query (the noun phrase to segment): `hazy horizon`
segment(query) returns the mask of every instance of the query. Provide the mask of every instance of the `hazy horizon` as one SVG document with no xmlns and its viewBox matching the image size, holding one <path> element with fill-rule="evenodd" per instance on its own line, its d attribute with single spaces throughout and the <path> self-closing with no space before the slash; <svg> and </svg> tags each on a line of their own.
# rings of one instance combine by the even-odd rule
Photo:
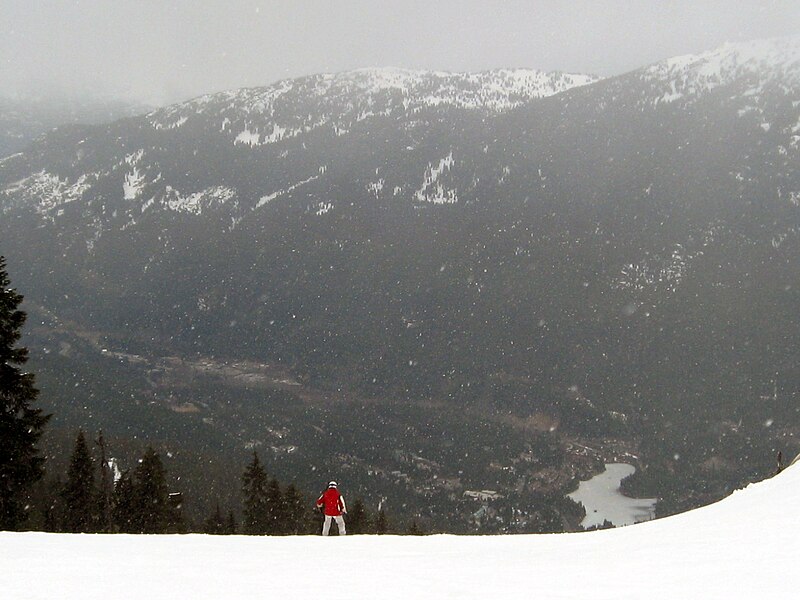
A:
<svg viewBox="0 0 800 600">
<path fill-rule="evenodd" d="M 726 42 L 791 35 L 800 32 L 800 2 L 785 0 L 736 2 L 735 8 L 723 0 L 685 1 L 584 0 L 565 4 L 553 1 L 489 3 L 445 0 L 432 5 L 417 0 L 383 5 L 359 0 L 334 3 L 309 0 L 292 4 L 251 0 L 193 2 L 181 0 L 166 4 L 151 0 L 113 5 L 102 0 L 53 0 L 45 4 L 7 0 L 0 5 L 0 21 L 6 25 L 0 40 L 0 97 L 104 97 L 160 105 L 226 89 L 266 85 L 280 79 L 374 67 L 451 71 L 479 71 L 496 68 L 525 68 L 611 76 L 673 56 L 708 51 Z"/>
</svg>

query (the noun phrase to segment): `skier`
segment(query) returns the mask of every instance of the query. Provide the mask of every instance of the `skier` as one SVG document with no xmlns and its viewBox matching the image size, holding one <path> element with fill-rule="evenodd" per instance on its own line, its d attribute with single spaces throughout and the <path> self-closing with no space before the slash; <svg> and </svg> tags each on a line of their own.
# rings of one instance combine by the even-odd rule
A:
<svg viewBox="0 0 800 600">
<path fill-rule="evenodd" d="M 336 520 L 338 530 L 340 535 L 346 535 L 345 523 L 343 516 L 346 512 L 346 506 L 343 496 L 339 493 L 336 481 L 330 481 L 327 490 L 321 494 L 316 503 L 317 508 L 323 510 L 325 517 L 322 533 L 323 536 L 328 536 L 332 520 Z"/>
</svg>

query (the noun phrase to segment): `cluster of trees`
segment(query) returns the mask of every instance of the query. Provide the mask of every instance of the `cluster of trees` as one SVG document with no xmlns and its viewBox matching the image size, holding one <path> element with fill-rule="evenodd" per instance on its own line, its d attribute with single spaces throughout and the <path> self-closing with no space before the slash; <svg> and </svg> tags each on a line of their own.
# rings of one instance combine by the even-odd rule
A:
<svg viewBox="0 0 800 600">
<path fill-rule="evenodd" d="M 148 448 L 133 471 L 118 474 L 112 471 L 113 462 L 107 460 L 105 442 L 101 432 L 96 442 L 99 457 L 93 458 L 84 434 L 81 430 L 77 436 L 64 485 L 55 485 L 55 493 L 46 498 L 44 512 L 44 530 L 78 533 L 177 533 L 186 531 L 181 512 L 182 495 L 178 493 L 169 494 L 165 469 L 159 456 L 152 447 Z"/>
<path fill-rule="evenodd" d="M 255 451 L 251 461 L 247 466 L 242 477 L 243 513 L 241 533 L 257 535 L 283 535 L 316 533 L 320 531 L 322 516 L 317 512 L 309 510 L 313 503 L 306 500 L 303 494 L 292 483 L 283 489 L 276 478 L 269 478 Z M 351 507 L 346 518 L 347 529 L 350 534 L 364 534 L 368 533 L 383 534 L 391 532 L 386 512 L 381 507 L 374 516 L 367 509 L 362 499 L 357 498 Z M 212 521 L 217 527 L 221 526 L 221 514 L 218 507 Z M 408 533 L 419 533 L 419 528 L 413 523 L 413 532 L 410 528 Z M 206 526 L 206 533 L 222 533 Z"/>
<path fill-rule="evenodd" d="M 276 478 L 269 478 L 256 452 L 242 474 L 243 518 L 239 524 L 231 509 L 224 515 L 219 503 L 200 527 L 187 524 L 182 515 L 183 494 L 169 491 L 165 469 L 158 454 L 150 446 L 132 471 L 118 472 L 115 463 L 107 458 L 106 445 L 101 431 L 95 443 L 96 455 L 91 452 L 83 431 L 78 431 L 64 484 L 56 483 L 55 488 L 45 499 L 44 529 L 48 531 L 80 533 L 183 533 L 194 531 L 211 534 L 290 535 L 319 533 L 321 525 L 321 515 L 311 509 L 313 505 L 292 482 L 284 488 Z M 377 533 L 390 533 L 387 515 L 381 508 L 375 515 L 370 514 L 361 499 L 356 499 L 347 518 L 348 529 L 351 534 Z M 414 522 L 407 533 L 422 533 Z"/>
</svg>

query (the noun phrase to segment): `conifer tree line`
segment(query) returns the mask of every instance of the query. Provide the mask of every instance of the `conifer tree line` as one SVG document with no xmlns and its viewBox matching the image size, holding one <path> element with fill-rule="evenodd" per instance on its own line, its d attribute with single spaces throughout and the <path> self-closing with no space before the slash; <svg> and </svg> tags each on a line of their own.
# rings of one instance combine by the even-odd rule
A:
<svg viewBox="0 0 800 600">
<path fill-rule="evenodd" d="M 276 478 L 269 478 L 255 450 L 242 475 L 242 494 L 243 514 L 240 533 L 252 535 L 290 535 L 319 533 L 322 520 L 321 514 L 311 508 L 314 504 L 313 499 L 306 499 L 293 483 L 283 488 Z M 375 516 L 369 512 L 361 498 L 357 498 L 351 507 L 346 519 L 348 534 L 383 534 L 391 532 L 386 511 L 381 508 Z M 207 523 L 219 524 L 221 519 L 219 507 Z M 207 528 L 206 533 L 220 533 Z"/>
<path fill-rule="evenodd" d="M 138 533 L 147 534 L 200 532 L 217 535 L 237 534 L 252 535 L 298 535 L 319 533 L 322 516 L 310 508 L 314 505 L 292 482 L 285 487 L 274 477 L 269 477 L 256 452 L 242 473 L 242 518 L 239 524 L 232 509 L 223 510 L 217 501 L 213 511 L 199 527 L 187 524 L 182 515 L 183 494 L 169 491 L 165 469 L 158 453 L 149 446 L 134 469 L 114 474 L 104 437 L 100 431 L 92 449 L 81 429 L 77 435 L 64 482 L 57 478 L 49 493 L 45 495 L 44 526 L 45 531 L 77 533 Z M 362 499 L 356 498 L 347 517 L 348 533 L 353 534 L 385 534 L 391 531 L 386 513 L 382 508 L 374 515 L 368 511 Z M 421 534 L 417 523 L 413 521 L 406 533 Z"/>
<path fill-rule="evenodd" d="M 102 431 L 94 442 L 96 450 L 92 452 L 82 429 L 77 436 L 64 483 L 59 485 L 59 478 L 44 497 L 44 529 L 48 531 L 78 533 L 181 533 L 186 531 L 182 513 L 182 494 L 169 492 L 165 469 L 159 455 L 149 446 L 134 469 L 123 472 L 117 477 L 111 472 L 112 464 L 107 457 L 107 451 Z"/>
</svg>

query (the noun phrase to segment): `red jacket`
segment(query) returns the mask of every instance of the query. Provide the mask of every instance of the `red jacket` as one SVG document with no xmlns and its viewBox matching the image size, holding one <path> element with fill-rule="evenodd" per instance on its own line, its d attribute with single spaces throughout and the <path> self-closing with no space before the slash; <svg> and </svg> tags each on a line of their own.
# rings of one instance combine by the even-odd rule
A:
<svg viewBox="0 0 800 600">
<path fill-rule="evenodd" d="M 338 516 L 347 511 L 346 510 L 344 499 L 336 488 L 328 488 L 318 499 L 316 503 L 317 507 L 319 508 L 324 506 L 324 514 L 327 516 Z"/>
</svg>

